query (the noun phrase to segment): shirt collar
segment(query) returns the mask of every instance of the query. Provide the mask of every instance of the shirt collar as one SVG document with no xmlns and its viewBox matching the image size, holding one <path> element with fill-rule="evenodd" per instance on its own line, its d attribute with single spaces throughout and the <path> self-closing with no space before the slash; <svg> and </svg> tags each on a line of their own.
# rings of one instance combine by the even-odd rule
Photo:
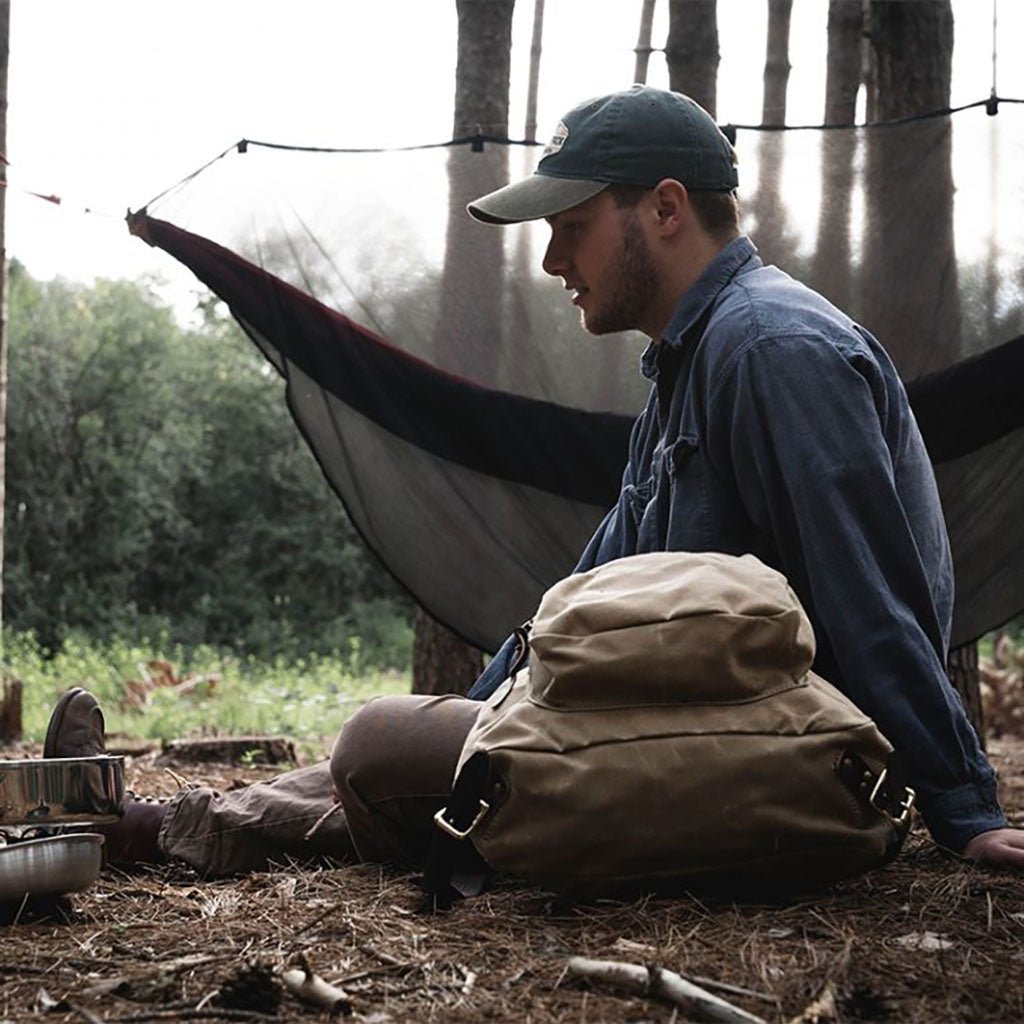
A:
<svg viewBox="0 0 1024 1024">
<path fill-rule="evenodd" d="M 653 340 L 643 354 L 641 369 L 645 377 L 652 378 L 657 375 L 656 364 L 658 347 L 661 343 L 678 348 L 687 332 L 714 301 L 722 290 L 744 265 L 750 263 L 749 269 L 755 269 L 762 265 L 755 246 L 748 236 L 740 235 L 723 248 L 704 270 L 699 278 L 681 298 L 668 324 L 659 339 Z"/>
</svg>

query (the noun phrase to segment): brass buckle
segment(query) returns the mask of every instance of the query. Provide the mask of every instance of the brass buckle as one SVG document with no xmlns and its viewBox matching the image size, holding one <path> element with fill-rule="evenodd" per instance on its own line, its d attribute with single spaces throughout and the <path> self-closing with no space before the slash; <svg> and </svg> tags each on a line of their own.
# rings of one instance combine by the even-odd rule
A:
<svg viewBox="0 0 1024 1024">
<path fill-rule="evenodd" d="M 887 768 L 883 768 L 877 779 L 869 797 L 869 803 L 877 810 L 892 818 L 900 825 L 905 824 L 909 819 L 915 805 L 916 797 L 916 791 L 910 787 L 904 787 L 903 796 L 898 805 L 901 811 L 898 817 L 885 807 L 876 802 L 876 798 L 880 792 L 887 777 Z"/>
<path fill-rule="evenodd" d="M 434 816 L 434 823 L 443 831 L 452 837 L 459 840 L 467 838 L 473 830 L 490 810 L 490 803 L 481 799 L 479 803 L 479 808 L 471 823 L 462 831 L 448 821 L 444 816 L 447 811 L 447 807 L 441 808 Z"/>
</svg>

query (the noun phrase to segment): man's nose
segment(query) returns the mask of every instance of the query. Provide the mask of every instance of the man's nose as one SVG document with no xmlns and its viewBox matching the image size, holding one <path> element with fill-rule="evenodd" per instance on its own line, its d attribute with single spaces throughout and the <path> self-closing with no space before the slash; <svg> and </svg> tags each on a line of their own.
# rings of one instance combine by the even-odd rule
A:
<svg viewBox="0 0 1024 1024">
<path fill-rule="evenodd" d="M 556 239 L 553 235 L 548 243 L 542 262 L 542 269 L 551 276 L 558 276 L 563 275 L 568 266 L 569 262 L 565 255 L 564 248 L 556 244 Z"/>
</svg>

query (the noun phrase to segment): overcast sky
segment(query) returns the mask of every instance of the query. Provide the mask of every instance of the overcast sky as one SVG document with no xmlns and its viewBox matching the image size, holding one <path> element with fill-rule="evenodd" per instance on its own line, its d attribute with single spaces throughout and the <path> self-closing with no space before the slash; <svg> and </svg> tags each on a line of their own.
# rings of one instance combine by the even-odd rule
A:
<svg viewBox="0 0 1024 1024">
<path fill-rule="evenodd" d="M 7 250 L 40 279 L 58 275 L 74 279 L 178 273 L 171 259 L 128 235 L 122 217 L 241 138 L 331 146 L 408 145 L 442 141 L 450 136 L 456 37 L 455 0 L 193 0 L 13 0 L 9 81 Z M 547 0 L 538 132 L 546 136 L 562 112 L 584 97 L 626 86 L 632 79 L 640 0 Z M 721 52 L 718 120 L 757 123 L 760 114 L 765 0 L 718 0 Z M 789 123 L 813 123 L 822 118 L 826 0 L 794 0 Z M 991 85 L 992 0 L 954 0 L 957 35 L 953 105 L 985 98 Z M 1010 45 L 1024 38 L 1024 3 L 1004 0 L 999 4 L 999 92 L 1024 97 L 1024 66 Z M 533 1 L 518 0 L 514 40 L 512 136 L 521 136 Z M 663 57 L 654 54 L 648 81 L 667 85 Z M 659 0 L 654 45 L 664 39 L 667 0 Z M 30 191 L 62 197 L 59 207 L 28 195 Z"/>
</svg>

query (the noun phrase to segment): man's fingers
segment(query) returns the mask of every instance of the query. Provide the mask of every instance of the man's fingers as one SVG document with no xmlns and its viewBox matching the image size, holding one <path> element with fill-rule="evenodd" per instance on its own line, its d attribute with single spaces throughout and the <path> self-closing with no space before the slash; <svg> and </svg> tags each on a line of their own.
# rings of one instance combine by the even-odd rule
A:
<svg viewBox="0 0 1024 1024">
<path fill-rule="evenodd" d="M 977 835 L 970 841 L 964 851 L 965 858 L 990 867 L 1024 870 L 1024 830 L 1006 828 L 994 830 Z"/>
</svg>

